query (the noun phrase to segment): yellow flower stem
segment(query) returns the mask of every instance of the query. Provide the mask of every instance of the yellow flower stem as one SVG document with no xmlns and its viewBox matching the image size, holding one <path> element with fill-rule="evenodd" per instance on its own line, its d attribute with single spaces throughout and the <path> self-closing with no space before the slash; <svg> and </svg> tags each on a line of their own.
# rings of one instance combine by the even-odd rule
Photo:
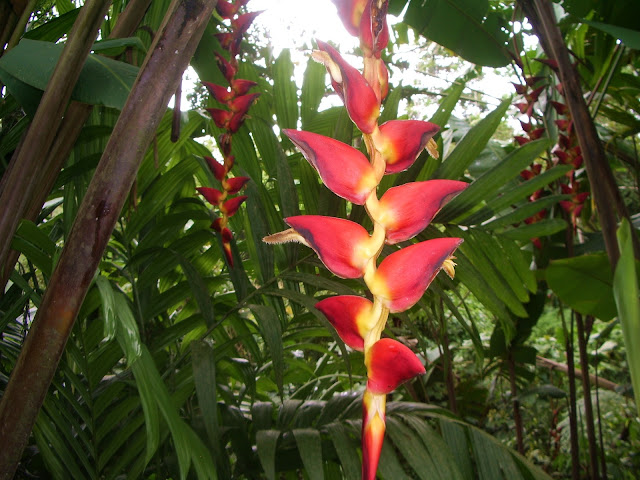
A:
<svg viewBox="0 0 640 480">
<path fill-rule="evenodd" d="M 364 343 L 365 365 L 368 365 L 369 353 L 372 346 L 380 339 L 388 318 L 389 310 L 384 304 L 382 299 L 374 295 L 374 300 L 372 312 L 371 314 L 373 319 L 377 319 L 373 327 L 367 333 L 364 339 Z"/>
</svg>

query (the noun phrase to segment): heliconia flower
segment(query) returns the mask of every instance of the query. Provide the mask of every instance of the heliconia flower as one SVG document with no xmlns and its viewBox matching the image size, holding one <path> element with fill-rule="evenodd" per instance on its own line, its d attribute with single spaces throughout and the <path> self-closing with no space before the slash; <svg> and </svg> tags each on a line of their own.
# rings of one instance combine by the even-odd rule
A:
<svg viewBox="0 0 640 480">
<path fill-rule="evenodd" d="M 244 122 L 247 117 L 246 112 L 238 112 L 233 114 L 229 121 L 227 125 L 227 128 L 231 134 L 236 133 L 240 128 Z"/>
<path fill-rule="evenodd" d="M 545 88 L 544 84 L 543 86 L 537 88 L 524 96 L 530 103 L 536 102 L 542 92 Z"/>
<path fill-rule="evenodd" d="M 210 115 L 214 121 L 214 122 L 218 128 L 227 128 L 228 125 L 233 115 L 233 113 L 229 111 L 215 108 L 207 108 L 206 110 Z"/>
<path fill-rule="evenodd" d="M 390 120 L 381 125 L 378 131 L 374 133 L 373 138 L 374 144 L 381 153 L 386 163 L 386 168 L 385 173 L 396 173 L 405 170 L 411 166 L 421 152 L 432 138 L 439 130 L 439 126 L 429 122 L 416 120 Z"/>
<path fill-rule="evenodd" d="M 368 1 L 369 0 L 332 0 L 337 8 L 339 16 L 348 32 L 354 36 L 359 36 L 359 28 L 364 9 Z"/>
<path fill-rule="evenodd" d="M 530 140 L 530 139 L 526 137 L 519 135 L 515 136 L 514 135 L 514 140 L 521 146 L 531 141 Z"/>
<path fill-rule="evenodd" d="M 571 120 L 563 119 L 556 119 L 555 122 L 558 127 L 561 131 L 569 131 L 571 124 Z"/>
<path fill-rule="evenodd" d="M 320 259 L 329 270 L 336 275 L 343 278 L 357 278 L 362 277 L 367 262 L 376 252 L 370 249 L 370 237 L 367 231 L 360 225 L 354 222 L 339 218 L 311 215 L 287 217 L 284 221 L 291 226 L 318 255 Z"/>
<path fill-rule="evenodd" d="M 217 206 L 220 202 L 221 198 L 222 200 L 226 194 L 214 188 L 208 187 L 199 187 L 195 189 L 200 193 L 200 194 L 204 196 L 207 201 L 211 204 Z"/>
<path fill-rule="evenodd" d="M 237 72 L 237 68 L 233 65 L 220 54 L 219 53 L 215 53 L 218 65 L 223 75 L 229 83 L 235 76 Z"/>
<path fill-rule="evenodd" d="M 521 120 L 520 123 L 522 128 L 525 133 L 529 133 L 532 129 L 533 127 L 531 123 L 532 122 L 525 122 Z"/>
<path fill-rule="evenodd" d="M 343 101 L 351 119 L 364 134 L 371 134 L 377 125 L 377 120 L 380 114 L 380 104 L 373 89 L 359 71 L 347 63 L 335 49 L 328 44 L 318 40 L 317 42 L 319 50 L 313 53 L 313 58 L 317 61 L 324 64 L 331 78 L 333 88 Z"/>
<path fill-rule="evenodd" d="M 439 179 L 420 182 L 413 182 L 390 188 L 381 198 L 375 212 L 370 212 L 376 221 L 384 226 L 386 230 L 386 244 L 395 244 L 412 238 L 426 228 L 438 212 L 445 204 L 468 186 L 465 182 L 450 180 Z"/>
<path fill-rule="evenodd" d="M 450 258 L 457 247 L 462 243 L 463 239 L 459 238 L 437 238 L 412 245 L 395 252 L 386 257 L 367 284 L 374 295 L 382 299 L 383 303 L 392 313 L 401 312 L 413 306 L 421 297 L 438 272 L 443 268 L 451 275 L 453 269 Z"/>
<path fill-rule="evenodd" d="M 532 86 L 536 84 L 540 81 L 545 79 L 547 77 L 541 76 L 527 76 L 529 77 L 525 77 L 525 82 L 528 86 Z"/>
<path fill-rule="evenodd" d="M 558 70 L 558 64 L 556 60 L 550 59 L 537 58 L 533 60 L 535 60 L 548 66 L 553 70 L 557 72 Z"/>
<path fill-rule="evenodd" d="M 363 398 L 362 448 L 363 457 L 362 460 L 362 480 L 375 480 L 386 428 L 385 420 L 386 400 L 386 394 L 375 394 L 366 389 Z"/>
<path fill-rule="evenodd" d="M 231 241 L 233 237 L 232 232 L 226 227 L 222 229 L 221 236 L 222 243 L 225 256 L 230 266 L 233 266 L 234 262 L 233 263 L 233 258 L 231 246 Z"/>
<path fill-rule="evenodd" d="M 524 95 L 527 91 L 528 90 L 527 85 L 518 84 L 513 82 L 511 82 L 515 89 L 517 94 L 522 95 Z"/>
<path fill-rule="evenodd" d="M 230 100 L 235 95 L 231 92 L 226 88 L 220 85 L 215 84 L 210 82 L 202 82 L 205 86 L 213 98 L 217 101 L 221 103 L 225 103 Z"/>
<path fill-rule="evenodd" d="M 235 113 L 240 113 L 244 115 L 248 110 L 253 103 L 260 95 L 260 93 L 255 93 L 251 94 L 243 95 L 236 97 L 228 103 L 230 110 Z"/>
<path fill-rule="evenodd" d="M 568 113 L 568 109 L 567 105 L 556 101 L 551 101 L 551 103 L 553 107 L 558 115 L 564 115 Z"/>
<path fill-rule="evenodd" d="M 231 17 L 235 15 L 240 7 L 240 2 L 236 2 L 232 3 L 224 0 L 218 0 L 216 6 L 216 10 L 221 17 L 226 19 L 230 19 Z"/>
<path fill-rule="evenodd" d="M 262 13 L 262 11 L 253 11 L 240 15 L 236 18 L 232 19 L 231 25 L 234 32 L 240 37 L 246 32 L 249 27 L 256 17 Z"/>
<path fill-rule="evenodd" d="M 337 195 L 359 205 L 363 205 L 369 195 L 376 187 L 378 183 L 373 168 L 364 154 L 353 147 L 329 137 L 309 132 L 285 129 L 284 132 L 296 146 L 307 160 L 318 172 L 325 185 Z"/>
<path fill-rule="evenodd" d="M 365 56 L 373 55 L 379 57 L 382 50 L 387 46 L 389 39 L 389 34 L 386 20 L 386 16 L 388 5 L 388 1 L 368 0 L 363 11 L 359 27 L 359 34 L 361 46 L 365 52 Z"/>
<path fill-rule="evenodd" d="M 222 233 L 223 229 L 227 227 L 223 225 L 225 222 L 224 218 L 218 217 L 212 223 L 210 227 L 210 228 L 219 233 Z"/>
<path fill-rule="evenodd" d="M 236 213 L 241 204 L 249 197 L 245 196 L 239 196 L 230 199 L 224 202 L 220 207 L 220 211 L 227 215 L 228 217 L 232 217 Z"/>
<path fill-rule="evenodd" d="M 222 181 L 225 176 L 226 176 L 227 172 L 225 166 L 212 157 L 206 156 L 204 158 L 207 162 L 209 168 L 217 180 Z"/>
<path fill-rule="evenodd" d="M 540 127 L 529 132 L 529 136 L 530 140 L 535 140 L 541 138 L 543 134 L 544 134 L 546 130 L 544 127 Z"/>
<path fill-rule="evenodd" d="M 365 362 L 367 367 L 368 375 L 367 389 L 375 394 L 386 394 L 390 393 L 403 383 L 418 375 L 425 373 L 425 368 L 420 360 L 408 347 L 397 341 L 389 338 L 384 338 L 377 341 L 371 348 L 366 357 Z"/>
<path fill-rule="evenodd" d="M 363 351 L 364 347 L 364 335 L 373 327 L 371 313 L 373 304 L 368 299 L 356 296 L 343 295 L 338 296 L 329 297 L 317 303 L 315 307 L 323 313 L 336 330 L 338 334 L 345 344 L 357 351 Z"/>
<path fill-rule="evenodd" d="M 250 80 L 242 79 L 232 79 L 231 84 L 231 88 L 233 92 L 237 95 L 244 95 L 253 87 L 258 83 Z"/>
<path fill-rule="evenodd" d="M 239 192 L 246 184 L 250 180 L 249 177 L 234 177 L 232 178 L 227 178 L 222 181 L 223 185 L 225 189 L 229 195 L 233 195 Z"/>
<path fill-rule="evenodd" d="M 220 44 L 223 49 L 229 51 L 233 55 L 235 55 L 233 45 L 237 38 L 234 33 L 228 32 L 222 32 L 214 34 L 214 35 L 218 40 Z"/>
<path fill-rule="evenodd" d="M 519 110 L 521 114 L 525 114 L 530 117 L 532 116 L 533 112 L 533 103 L 526 103 L 522 102 L 520 103 L 515 103 L 514 106 Z"/>
</svg>

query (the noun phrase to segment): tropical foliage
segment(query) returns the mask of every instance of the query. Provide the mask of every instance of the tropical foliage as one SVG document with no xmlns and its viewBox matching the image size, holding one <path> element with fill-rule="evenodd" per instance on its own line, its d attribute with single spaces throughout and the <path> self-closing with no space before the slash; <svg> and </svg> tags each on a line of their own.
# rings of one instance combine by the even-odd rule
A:
<svg viewBox="0 0 640 480">
<path fill-rule="evenodd" d="M 2 179 L 0 337 L 0 478 L 98 478 L 360 478 L 361 470 L 362 395 L 368 382 L 364 354 L 335 332 L 325 302 L 332 298 L 372 298 L 365 278 L 337 279 L 307 247 L 294 244 L 266 245 L 263 239 L 309 216 L 341 217 L 373 231 L 375 222 L 357 197 L 341 195 L 302 145 L 322 134 L 365 156 L 369 127 L 343 106 L 320 107 L 339 79 L 309 57 L 299 86 L 289 49 L 276 56 L 260 37 L 243 35 L 254 18 L 251 2 L 138 0 L 79 4 L 58 0 L 54 2 L 7 2 L 2 5 L 0 144 Z M 386 397 L 386 439 L 380 454 L 378 478 L 631 478 L 639 467 L 640 425 L 634 400 L 640 387 L 638 290 L 633 258 L 639 257 L 633 216 L 640 211 L 637 142 L 640 134 L 638 5 L 634 2 L 560 1 L 390 0 L 387 11 L 400 19 L 390 27 L 389 49 L 377 53 L 391 70 L 389 94 L 378 96 L 379 122 L 415 120 L 440 126 L 427 152 L 368 186 L 382 199 L 412 181 L 467 186 L 443 207 L 417 236 L 387 243 L 379 253 L 380 261 L 439 238 L 463 239 L 455 253 L 455 278 L 438 274 L 424 295 L 391 312 L 384 334 L 413 352 L 427 374 L 415 377 Z M 438 110 L 428 119 L 417 106 L 422 90 L 394 83 L 400 66 L 393 61 L 401 43 L 413 39 L 417 53 L 431 41 L 478 67 L 438 93 Z M 474 121 L 455 117 L 481 68 L 508 66 L 515 72 L 515 91 Z M 165 108 L 188 61 L 211 93 L 191 109 Z M 503 139 L 510 118 L 522 121 L 511 142 Z M 331 44 L 318 43 L 320 50 L 338 63 Z M 372 2 L 335 1 L 339 7 Z M 177 64 L 169 52 L 184 52 Z M 243 187 L 233 205 L 225 203 Z"/>
</svg>

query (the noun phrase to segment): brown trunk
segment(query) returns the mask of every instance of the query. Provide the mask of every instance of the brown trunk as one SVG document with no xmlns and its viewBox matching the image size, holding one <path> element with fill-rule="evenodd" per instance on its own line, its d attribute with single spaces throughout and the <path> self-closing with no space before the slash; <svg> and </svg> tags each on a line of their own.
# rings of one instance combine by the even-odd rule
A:
<svg viewBox="0 0 640 480">
<path fill-rule="evenodd" d="M 517 449 L 520 454 L 524 455 L 523 429 L 523 425 L 519 401 L 517 391 L 515 368 L 515 362 L 511 353 L 509 353 L 507 360 L 509 373 L 511 394 L 512 397 L 513 413 L 516 432 Z"/>
<path fill-rule="evenodd" d="M 145 152 L 150 144 L 168 101 L 195 50 L 215 5 L 215 0 L 182 0 L 168 12 L 163 30 L 152 47 L 122 112 L 81 205 L 73 227 L 27 338 L 0 403 L 0 480 L 12 478 L 55 371 L 79 309 L 86 294 Z"/>
</svg>

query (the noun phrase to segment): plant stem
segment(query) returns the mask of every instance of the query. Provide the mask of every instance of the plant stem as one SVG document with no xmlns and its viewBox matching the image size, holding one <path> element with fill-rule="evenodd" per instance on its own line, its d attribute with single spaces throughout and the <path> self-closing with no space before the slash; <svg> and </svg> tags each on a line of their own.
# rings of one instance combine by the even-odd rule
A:
<svg viewBox="0 0 640 480">
<path fill-rule="evenodd" d="M 574 360 L 573 333 L 573 317 L 571 324 L 571 329 L 568 330 L 564 316 L 564 311 L 560 307 L 560 312 L 565 340 L 565 348 L 567 359 L 569 390 L 569 413 L 570 435 L 570 443 L 572 470 L 572 480 L 579 480 L 580 476 L 580 464 L 577 420 L 577 401 Z"/>
<path fill-rule="evenodd" d="M 168 101 L 197 46 L 215 5 L 215 0 L 183 0 L 167 12 L 165 23 L 157 44 L 149 52 L 145 66 L 140 72 L 116 125 L 83 201 L 71 232 L 0 403 L 0 480 L 12 478 L 55 371 L 79 309 L 87 292 L 146 150 L 150 144 Z"/>
<path fill-rule="evenodd" d="M 515 363 L 511 350 L 508 354 L 507 361 L 509 373 L 511 394 L 512 398 L 514 422 L 515 422 L 516 435 L 517 449 L 520 454 L 524 455 L 523 429 L 523 425 L 519 401 L 517 393 L 517 388 L 515 368 Z"/>
</svg>

